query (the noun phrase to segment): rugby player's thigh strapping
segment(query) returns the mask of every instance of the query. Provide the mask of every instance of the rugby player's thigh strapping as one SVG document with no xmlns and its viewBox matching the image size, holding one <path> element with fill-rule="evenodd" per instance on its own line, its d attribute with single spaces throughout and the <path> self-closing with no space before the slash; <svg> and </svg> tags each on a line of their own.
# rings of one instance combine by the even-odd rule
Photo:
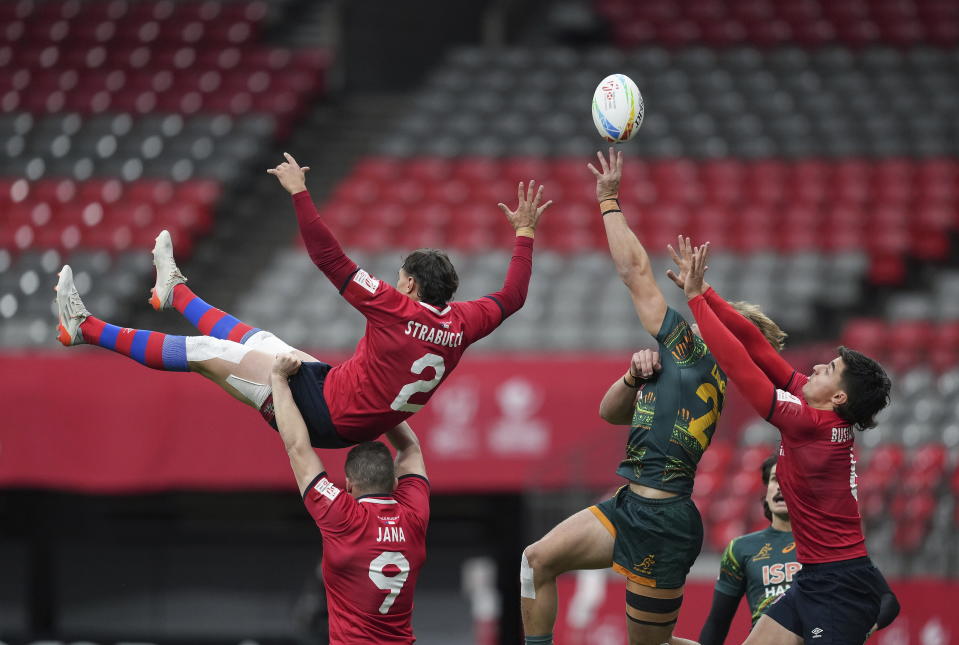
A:
<svg viewBox="0 0 959 645">
<path fill-rule="evenodd" d="M 275 354 L 292 353 L 305 362 L 316 362 L 317 359 L 287 344 L 269 332 L 260 331 L 243 344 L 209 337 L 192 337 L 187 341 L 192 343 L 190 369 L 216 383 L 226 392 L 243 403 L 259 409 L 270 394 L 270 374 Z"/>
</svg>

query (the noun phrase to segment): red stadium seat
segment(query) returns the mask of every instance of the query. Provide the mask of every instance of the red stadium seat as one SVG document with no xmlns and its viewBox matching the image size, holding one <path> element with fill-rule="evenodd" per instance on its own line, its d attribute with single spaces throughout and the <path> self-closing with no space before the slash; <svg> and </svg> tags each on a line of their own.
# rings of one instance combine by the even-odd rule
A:
<svg viewBox="0 0 959 645">
<path fill-rule="evenodd" d="M 935 331 L 931 323 L 923 321 L 901 321 L 890 326 L 886 339 L 887 345 L 890 349 L 889 355 L 893 368 L 898 371 L 925 361 L 927 357 L 928 341 Z"/>
<path fill-rule="evenodd" d="M 426 183 L 433 182 L 440 182 L 449 179 L 453 170 L 452 165 L 449 160 L 425 157 L 408 160 L 404 165 L 403 169 L 406 176 Z"/>
</svg>

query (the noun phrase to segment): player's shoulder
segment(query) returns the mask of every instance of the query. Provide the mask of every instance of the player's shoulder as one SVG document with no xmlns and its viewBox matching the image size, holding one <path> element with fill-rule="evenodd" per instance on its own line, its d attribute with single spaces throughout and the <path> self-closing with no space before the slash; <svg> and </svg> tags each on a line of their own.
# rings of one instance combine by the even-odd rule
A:
<svg viewBox="0 0 959 645">
<path fill-rule="evenodd" d="M 695 334 L 687 320 L 672 307 L 667 307 L 659 332 L 656 336 L 656 340 L 672 360 L 681 367 L 685 367 L 700 363 L 709 353 L 704 341 Z"/>
<path fill-rule="evenodd" d="M 763 529 L 745 534 L 733 539 L 735 546 L 737 553 L 747 554 L 751 554 L 762 548 L 766 544 L 775 536 L 772 535 L 769 527 Z"/>
<path fill-rule="evenodd" d="M 402 488 L 418 487 L 430 490 L 430 482 L 426 476 L 416 473 L 407 473 L 398 477 L 397 490 Z"/>
</svg>

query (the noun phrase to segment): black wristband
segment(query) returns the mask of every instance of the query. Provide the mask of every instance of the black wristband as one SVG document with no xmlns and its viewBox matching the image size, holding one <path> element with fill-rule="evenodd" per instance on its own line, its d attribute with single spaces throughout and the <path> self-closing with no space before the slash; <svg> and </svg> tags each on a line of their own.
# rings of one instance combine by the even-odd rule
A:
<svg viewBox="0 0 959 645">
<path fill-rule="evenodd" d="M 623 212 L 619 209 L 607 209 L 609 210 L 602 211 L 602 216 L 604 216 L 611 213 L 621 213 Z"/>
<path fill-rule="evenodd" d="M 645 383 L 645 379 L 641 379 L 640 377 L 633 377 L 635 381 L 635 385 L 630 385 L 627 381 L 624 375 L 623 380 L 624 384 L 629 388 L 634 389 L 639 389 Z"/>
</svg>

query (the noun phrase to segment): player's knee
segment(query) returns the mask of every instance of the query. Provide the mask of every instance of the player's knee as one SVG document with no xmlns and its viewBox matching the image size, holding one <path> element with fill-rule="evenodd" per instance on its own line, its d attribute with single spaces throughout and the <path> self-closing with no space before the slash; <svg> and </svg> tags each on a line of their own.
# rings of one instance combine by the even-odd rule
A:
<svg viewBox="0 0 959 645">
<path fill-rule="evenodd" d="M 550 564 L 548 556 L 548 550 L 544 548 L 540 541 L 527 546 L 523 553 L 523 563 L 536 575 L 537 579 L 544 579 L 556 575 L 550 573 Z"/>
</svg>

